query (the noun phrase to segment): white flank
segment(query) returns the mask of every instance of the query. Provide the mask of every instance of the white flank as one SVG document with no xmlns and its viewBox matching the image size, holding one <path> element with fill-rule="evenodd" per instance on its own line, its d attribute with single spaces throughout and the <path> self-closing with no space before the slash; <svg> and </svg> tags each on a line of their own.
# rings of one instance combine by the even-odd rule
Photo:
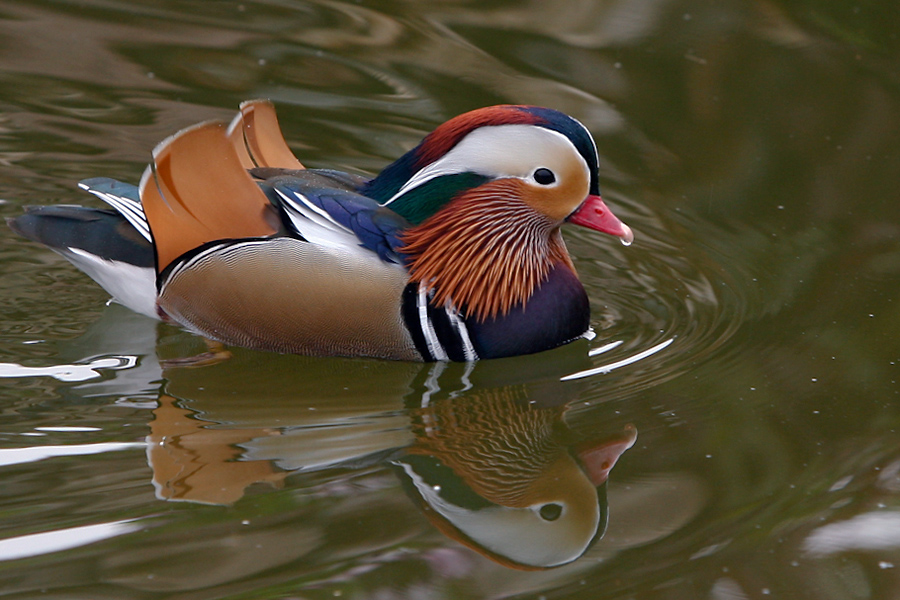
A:
<svg viewBox="0 0 900 600">
<path fill-rule="evenodd" d="M 156 272 L 152 267 L 139 267 L 123 262 L 103 259 L 81 249 L 69 248 L 59 252 L 99 284 L 112 296 L 115 301 L 134 311 L 154 319 L 159 319 L 156 310 Z"/>
</svg>

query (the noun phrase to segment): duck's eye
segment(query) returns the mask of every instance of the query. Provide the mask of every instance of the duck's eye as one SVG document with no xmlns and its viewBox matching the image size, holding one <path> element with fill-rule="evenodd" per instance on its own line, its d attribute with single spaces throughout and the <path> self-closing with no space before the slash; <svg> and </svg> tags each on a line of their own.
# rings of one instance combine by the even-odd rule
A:
<svg viewBox="0 0 900 600">
<path fill-rule="evenodd" d="M 542 505 L 538 512 L 543 519 L 547 521 L 554 521 L 559 518 L 562 512 L 562 505 L 554 503 Z"/>
<path fill-rule="evenodd" d="M 538 184 L 545 185 L 549 185 L 555 182 L 556 178 L 554 174 L 550 169 L 544 168 L 539 168 L 533 173 L 533 178 Z"/>
</svg>

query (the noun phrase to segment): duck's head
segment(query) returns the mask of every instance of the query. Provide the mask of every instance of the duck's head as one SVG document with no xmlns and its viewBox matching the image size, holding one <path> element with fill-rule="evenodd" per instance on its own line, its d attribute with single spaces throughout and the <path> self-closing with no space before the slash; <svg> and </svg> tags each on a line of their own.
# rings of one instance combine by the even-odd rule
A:
<svg viewBox="0 0 900 600">
<path fill-rule="evenodd" d="M 365 192 L 418 226 L 453 201 L 482 191 L 482 197 L 491 190 L 519 198 L 550 224 L 557 226 L 567 221 L 619 237 L 628 244 L 634 239 L 631 230 L 612 214 L 600 197 L 598 179 L 599 162 L 596 146 L 589 132 L 580 122 L 556 110 L 534 106 L 500 105 L 475 110 L 458 116 L 439 126 L 417 146 L 387 168 L 367 185 Z"/>
<path fill-rule="evenodd" d="M 436 303 L 449 302 L 482 320 L 506 313 L 515 306 L 524 304 L 560 262 L 575 271 L 558 230 L 566 221 L 619 237 L 628 245 L 633 239 L 632 231 L 609 210 L 599 194 L 597 148 L 589 132 L 580 122 L 556 110 L 531 106 L 501 105 L 474 110 L 445 122 L 365 186 L 363 192 L 407 219 L 413 225 L 403 237 L 411 278 L 434 290 Z"/>
</svg>

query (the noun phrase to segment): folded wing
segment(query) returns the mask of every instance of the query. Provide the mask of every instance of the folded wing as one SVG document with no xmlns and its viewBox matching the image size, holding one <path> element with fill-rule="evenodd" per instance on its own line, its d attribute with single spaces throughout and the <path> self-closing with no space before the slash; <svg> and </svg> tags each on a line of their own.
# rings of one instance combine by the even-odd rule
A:
<svg viewBox="0 0 900 600">
<path fill-rule="evenodd" d="M 270 102 L 263 100 L 246 101 L 240 105 L 240 111 L 228 127 L 227 133 L 245 169 L 257 167 L 269 167 L 298 170 L 304 168 L 290 150 L 282 135 L 274 107 Z"/>
<path fill-rule="evenodd" d="M 153 152 L 153 164 L 145 171 L 140 184 L 140 198 L 154 239 L 157 256 L 157 268 L 160 273 L 178 257 L 210 242 L 219 240 L 270 236 L 280 231 L 277 216 L 268 200 L 247 172 L 229 138 L 225 124 L 210 122 L 189 128 L 162 142 Z"/>
</svg>

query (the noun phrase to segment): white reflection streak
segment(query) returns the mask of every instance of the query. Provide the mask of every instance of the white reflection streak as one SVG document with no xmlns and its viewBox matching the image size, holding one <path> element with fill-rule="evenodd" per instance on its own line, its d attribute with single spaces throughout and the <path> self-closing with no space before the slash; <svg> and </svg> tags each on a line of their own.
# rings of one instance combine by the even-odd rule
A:
<svg viewBox="0 0 900 600">
<path fill-rule="evenodd" d="M 612 342 L 591 350 L 589 351 L 588 355 L 592 357 L 609 351 L 617 347 L 624 342 L 620 340 L 618 341 Z"/>
<path fill-rule="evenodd" d="M 664 349 L 674 341 L 673 337 L 659 344 L 625 359 L 612 363 L 591 369 L 574 373 L 561 378 L 561 381 L 566 381 L 578 379 L 600 374 L 606 374 L 615 369 L 632 364 L 650 356 Z"/>
<path fill-rule="evenodd" d="M 860 514 L 848 520 L 825 525 L 815 530 L 804 540 L 803 549 L 811 555 L 822 556 L 848 551 L 896 549 L 900 548 L 900 512 L 890 512 L 886 511 Z"/>
<path fill-rule="evenodd" d="M 0 378 L 41 377 L 48 376 L 63 381 L 70 382 L 83 381 L 100 377 L 102 376 L 96 369 L 105 369 L 120 370 L 134 367 L 137 363 L 137 356 L 116 356 L 115 357 L 96 359 L 86 364 L 77 364 L 55 365 L 47 367 L 28 367 L 14 363 L 0 363 Z"/>
<path fill-rule="evenodd" d="M 41 432 L 88 432 L 101 431 L 101 428 L 88 426 L 43 426 L 39 427 L 35 427 L 34 430 Z"/>
<path fill-rule="evenodd" d="M 108 442 L 110 443 L 79 444 L 0 449 L 0 467 L 39 461 L 44 459 L 56 457 L 88 455 L 130 449 L 145 448 L 146 444 L 134 442 Z"/>
<path fill-rule="evenodd" d="M 52 553 L 90 544 L 99 541 L 140 530 L 141 526 L 131 520 L 124 520 L 115 522 L 76 527 L 61 530 L 38 533 L 0 540 L 0 561 L 18 559 Z"/>
</svg>

